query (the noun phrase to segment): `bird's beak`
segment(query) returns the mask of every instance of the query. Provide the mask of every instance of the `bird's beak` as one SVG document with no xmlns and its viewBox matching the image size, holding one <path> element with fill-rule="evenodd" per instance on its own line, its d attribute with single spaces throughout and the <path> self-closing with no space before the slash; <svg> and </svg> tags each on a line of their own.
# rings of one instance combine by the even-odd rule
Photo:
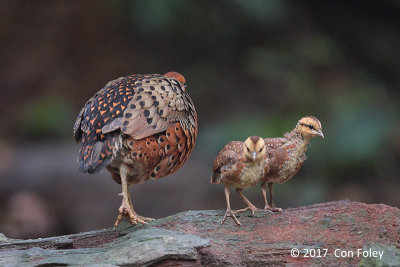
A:
<svg viewBox="0 0 400 267">
<path fill-rule="evenodd" d="M 320 131 L 317 131 L 317 135 L 323 138 L 324 138 L 324 134 L 323 134 L 322 130 L 318 130 Z"/>
<path fill-rule="evenodd" d="M 256 151 L 253 151 L 252 156 L 253 161 L 255 161 L 257 156 Z"/>
</svg>

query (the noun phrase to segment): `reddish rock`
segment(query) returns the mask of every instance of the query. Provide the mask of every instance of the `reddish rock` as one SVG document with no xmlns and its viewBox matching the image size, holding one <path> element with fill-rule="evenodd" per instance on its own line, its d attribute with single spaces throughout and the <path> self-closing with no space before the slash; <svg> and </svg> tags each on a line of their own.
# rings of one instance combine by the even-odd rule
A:
<svg viewBox="0 0 400 267">
<path fill-rule="evenodd" d="M 219 266 L 220 264 L 245 265 L 259 264 L 264 265 L 319 265 L 323 264 L 342 265 L 357 265 L 364 257 L 358 257 L 357 249 L 368 249 L 369 245 L 378 243 L 390 247 L 400 246 L 400 209 L 382 204 L 368 204 L 345 201 L 339 201 L 287 209 L 280 213 L 258 212 L 253 216 L 248 212 L 239 217 L 243 226 L 237 226 L 231 219 L 226 221 L 224 225 L 219 225 L 224 212 L 204 211 L 194 211 L 177 214 L 171 219 L 159 225 L 163 228 L 198 235 L 211 241 L 210 246 L 200 249 L 200 258 L 198 262 Z M 296 248 L 300 251 L 300 255 L 296 257 L 291 256 L 291 250 Z M 344 257 L 335 257 L 335 250 L 337 255 L 348 254 Z M 308 251 L 308 255 L 304 255 Z M 353 251 L 353 255 L 349 251 Z"/>
<path fill-rule="evenodd" d="M 400 266 L 400 209 L 381 204 L 368 204 L 345 201 L 339 201 L 296 208 L 286 209 L 282 213 L 258 212 L 254 215 L 245 212 L 239 216 L 243 226 L 238 226 L 230 219 L 223 225 L 219 224 L 225 211 L 192 211 L 184 212 L 152 222 L 147 226 L 132 227 L 127 223 L 122 224 L 116 231 L 109 229 L 74 235 L 34 240 L 0 240 L 0 263 L 7 263 L 8 258 L 17 264 L 19 258 L 32 266 L 43 264 L 83 264 L 106 263 L 112 265 L 152 264 L 162 266 L 185 266 L 200 265 L 215 266 L 232 265 L 236 266 L 245 265 L 267 265 L 310 266 L 331 265 L 350 266 L 359 265 Z M 290 254 L 295 251 L 295 256 Z M 383 253 L 382 257 L 377 253 Z"/>
</svg>

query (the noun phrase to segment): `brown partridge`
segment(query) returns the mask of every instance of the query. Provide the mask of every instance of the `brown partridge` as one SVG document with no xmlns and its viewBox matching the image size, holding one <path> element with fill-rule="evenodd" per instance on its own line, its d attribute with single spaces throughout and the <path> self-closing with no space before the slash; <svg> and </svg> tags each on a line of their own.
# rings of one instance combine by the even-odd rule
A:
<svg viewBox="0 0 400 267">
<path fill-rule="evenodd" d="M 81 143 L 78 160 L 80 172 L 94 173 L 101 170 L 105 167 L 110 171 L 114 180 L 122 185 L 122 203 L 119 209 L 119 214 L 114 226 L 117 227 L 120 221 L 125 216 L 133 226 L 139 223 L 144 224 L 153 219 L 140 216 L 134 210 L 128 189 L 128 184 L 139 184 L 149 179 L 158 179 L 174 173 L 183 165 L 190 155 L 195 144 L 197 133 L 197 116 L 194 105 L 187 92 L 185 79 L 180 73 L 170 72 L 163 75 L 156 74 L 142 75 L 135 74 L 126 77 L 122 77 L 108 83 L 89 100 L 80 112 L 74 125 L 73 134 L 75 140 Z"/>
<path fill-rule="evenodd" d="M 242 194 L 242 189 L 256 185 L 264 175 L 264 172 L 268 172 L 268 166 L 265 162 L 266 152 L 264 141 L 261 137 L 253 136 L 246 139 L 245 142 L 237 141 L 233 141 L 225 145 L 225 146 L 218 154 L 214 160 L 212 167 L 213 174 L 211 178 L 211 183 L 217 184 L 224 183 L 225 194 L 227 207 L 226 212 L 221 223 L 222 225 L 228 216 L 231 216 L 236 223 L 236 224 L 241 225 L 241 224 L 234 214 L 250 209 L 254 215 L 254 211 L 258 209 Z M 236 192 L 248 206 L 247 208 L 235 211 L 230 208 L 230 188 L 231 186 L 236 188 Z"/>
<path fill-rule="evenodd" d="M 283 138 L 264 138 L 267 156 L 266 157 L 269 171 L 265 173 L 261 184 L 262 192 L 265 204 L 265 210 L 280 211 L 283 209 L 275 207 L 273 200 L 273 187 L 274 183 L 284 183 L 293 178 L 294 176 L 300 169 L 307 157 L 306 156 L 307 147 L 311 139 L 312 138 L 318 136 L 324 138 L 320 121 L 316 118 L 312 116 L 308 116 L 300 119 L 294 129 L 290 133 L 285 133 Z M 269 205 L 266 197 L 267 183 L 269 188 Z"/>
</svg>

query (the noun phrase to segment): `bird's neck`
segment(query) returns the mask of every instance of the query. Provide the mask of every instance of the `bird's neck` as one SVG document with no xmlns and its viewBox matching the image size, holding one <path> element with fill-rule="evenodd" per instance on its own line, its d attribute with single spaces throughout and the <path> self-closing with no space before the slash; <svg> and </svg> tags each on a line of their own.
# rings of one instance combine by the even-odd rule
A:
<svg viewBox="0 0 400 267">
<path fill-rule="evenodd" d="M 303 154 L 307 151 L 308 145 L 310 141 L 311 138 L 305 137 L 299 132 L 298 132 L 294 130 L 291 132 L 290 133 L 289 142 L 293 147 L 292 153 L 297 155 L 298 156 L 302 155 Z"/>
<path fill-rule="evenodd" d="M 261 164 L 263 161 L 261 160 L 255 160 L 254 162 L 252 158 L 246 158 L 246 161 L 248 165 L 252 165 L 252 166 Z"/>
</svg>

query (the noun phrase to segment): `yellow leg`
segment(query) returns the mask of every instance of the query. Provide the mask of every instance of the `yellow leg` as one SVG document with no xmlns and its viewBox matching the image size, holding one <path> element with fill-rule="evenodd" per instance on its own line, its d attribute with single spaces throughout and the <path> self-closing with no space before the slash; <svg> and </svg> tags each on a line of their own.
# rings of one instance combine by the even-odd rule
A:
<svg viewBox="0 0 400 267">
<path fill-rule="evenodd" d="M 128 188 L 128 175 L 129 167 L 123 164 L 122 164 L 120 168 L 120 173 L 122 189 L 122 203 L 120 207 L 119 208 L 119 214 L 116 221 L 114 225 L 114 229 L 118 226 L 120 222 L 123 217 L 126 217 L 131 224 L 134 225 L 140 223 L 144 225 L 149 221 L 153 220 L 155 219 L 143 217 L 137 214 L 134 209 L 131 200 Z"/>
</svg>

